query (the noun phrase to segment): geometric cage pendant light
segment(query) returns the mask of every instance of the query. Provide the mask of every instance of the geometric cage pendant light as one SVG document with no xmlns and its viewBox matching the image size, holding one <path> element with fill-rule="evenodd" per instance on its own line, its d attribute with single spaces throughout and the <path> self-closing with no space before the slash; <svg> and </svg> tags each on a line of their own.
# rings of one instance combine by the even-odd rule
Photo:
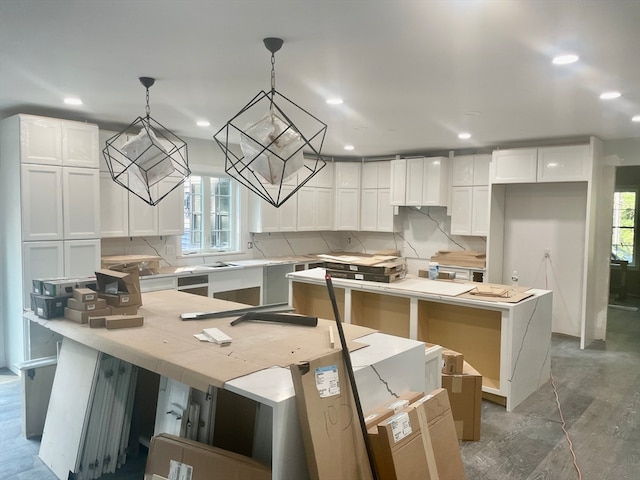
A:
<svg viewBox="0 0 640 480">
<path fill-rule="evenodd" d="M 139 77 L 140 81 L 146 90 L 146 116 L 137 118 L 121 132 L 108 139 L 102 152 L 112 178 L 117 183 L 137 196 L 153 207 L 175 189 L 182 185 L 191 172 L 188 165 L 187 145 L 183 140 L 150 116 L 149 95 L 149 88 L 155 83 L 155 79 L 150 77 Z"/>
<path fill-rule="evenodd" d="M 327 164 L 321 156 L 321 151 L 327 129 L 327 125 L 275 89 L 275 52 L 281 48 L 283 40 L 279 38 L 264 38 L 264 45 L 271 53 L 271 88 L 269 92 L 261 91 L 219 130 L 213 137 L 225 156 L 225 172 L 274 207 L 279 207 L 291 197 Z"/>
</svg>

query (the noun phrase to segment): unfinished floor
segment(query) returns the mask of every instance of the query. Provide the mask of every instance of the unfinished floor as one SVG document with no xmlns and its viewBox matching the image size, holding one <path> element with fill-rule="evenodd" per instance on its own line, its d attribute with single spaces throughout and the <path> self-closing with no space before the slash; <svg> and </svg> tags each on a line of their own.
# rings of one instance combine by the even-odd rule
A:
<svg viewBox="0 0 640 480">
<path fill-rule="evenodd" d="M 554 335 L 552 341 L 552 373 L 572 448 L 564 433 L 552 382 L 546 384 L 509 414 L 501 406 L 483 401 L 481 441 L 461 443 L 463 459 L 468 480 L 516 480 L 639 479 L 640 469 L 640 310 L 635 310 L 640 304 L 640 299 L 629 298 L 621 308 L 609 307 L 607 340 L 581 351 L 578 338 Z M 37 456 L 39 441 L 25 439 L 21 433 L 21 392 L 19 379 L 5 369 L 0 371 L 0 480 L 54 480 L 55 476 L 42 463 Z M 102 476 L 104 480 L 143 480 L 145 457 L 133 458 L 118 474 Z M 580 478 L 573 461 L 572 449 L 581 474 Z"/>
</svg>

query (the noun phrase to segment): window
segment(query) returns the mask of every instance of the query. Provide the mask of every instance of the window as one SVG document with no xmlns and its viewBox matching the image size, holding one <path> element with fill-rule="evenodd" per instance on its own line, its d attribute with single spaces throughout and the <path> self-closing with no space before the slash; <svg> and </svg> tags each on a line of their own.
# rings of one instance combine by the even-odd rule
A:
<svg viewBox="0 0 640 480">
<path fill-rule="evenodd" d="M 612 259 L 629 261 L 629 265 L 635 265 L 635 241 L 636 219 L 636 213 L 638 205 L 638 194 L 637 190 L 631 189 L 625 189 L 614 192 L 613 220 L 612 241 Z"/>
<path fill-rule="evenodd" d="M 184 183 L 184 196 L 185 200 L 184 217 L 184 233 L 182 237 L 182 254 L 195 254 L 233 251 L 237 250 L 238 227 L 237 214 L 237 195 L 235 186 L 229 177 L 209 175 L 191 175 Z"/>
</svg>

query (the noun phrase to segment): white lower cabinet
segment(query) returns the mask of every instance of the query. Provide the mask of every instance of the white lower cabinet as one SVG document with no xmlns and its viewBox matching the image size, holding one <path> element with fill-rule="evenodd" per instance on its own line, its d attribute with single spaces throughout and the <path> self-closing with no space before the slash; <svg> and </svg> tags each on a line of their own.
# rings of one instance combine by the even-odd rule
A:
<svg viewBox="0 0 640 480">
<path fill-rule="evenodd" d="M 81 277 L 94 275 L 96 270 L 100 268 L 101 260 L 101 244 L 100 239 L 90 239 L 86 240 L 72 240 L 63 242 L 64 256 L 64 277 Z"/>
<path fill-rule="evenodd" d="M 23 303 L 26 309 L 30 304 L 30 293 L 32 290 L 32 280 L 38 278 L 53 278 L 64 277 L 64 248 L 63 241 L 46 241 L 42 242 L 25 242 L 22 244 L 23 268 L 23 284 L 22 288 L 23 296 Z"/>
</svg>

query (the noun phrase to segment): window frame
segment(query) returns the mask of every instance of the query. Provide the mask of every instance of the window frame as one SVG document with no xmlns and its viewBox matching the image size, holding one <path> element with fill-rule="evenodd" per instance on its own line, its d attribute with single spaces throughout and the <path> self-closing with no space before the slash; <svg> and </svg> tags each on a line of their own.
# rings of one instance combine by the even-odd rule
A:
<svg viewBox="0 0 640 480">
<path fill-rule="evenodd" d="M 638 217 L 640 201 L 640 188 L 631 186 L 616 186 L 614 193 L 614 198 L 612 210 L 612 234 L 611 239 L 612 245 L 611 252 L 613 261 L 614 246 L 620 244 L 613 241 L 616 230 L 625 229 L 633 229 L 633 237 L 634 239 L 632 249 L 632 261 L 628 262 L 628 267 L 638 268 L 638 224 L 639 220 Z M 616 226 L 615 216 L 616 210 L 616 206 L 615 195 L 623 192 L 633 192 L 635 196 L 634 219 L 632 227 L 624 227 Z"/>
<path fill-rule="evenodd" d="M 184 231 L 180 243 L 180 255 L 184 257 L 235 253 L 239 252 L 240 239 L 241 235 L 240 228 L 240 190 L 237 184 L 227 173 L 192 171 L 191 176 L 185 181 L 184 190 L 184 211 L 183 215 Z M 230 238 L 228 248 L 210 248 L 210 243 L 212 231 L 211 212 L 211 204 L 218 205 L 219 201 L 211 190 L 211 179 L 224 179 L 228 181 L 229 191 L 229 210 L 228 229 Z M 200 185 L 201 209 L 200 213 L 201 247 L 193 248 L 193 244 L 189 238 L 188 243 L 192 248 L 185 248 L 185 237 L 192 234 L 193 230 L 192 226 L 193 214 L 191 199 L 187 195 L 192 195 L 191 182 L 191 177 L 197 177 L 201 180 Z M 192 216 L 189 220 L 186 215 Z"/>
</svg>

